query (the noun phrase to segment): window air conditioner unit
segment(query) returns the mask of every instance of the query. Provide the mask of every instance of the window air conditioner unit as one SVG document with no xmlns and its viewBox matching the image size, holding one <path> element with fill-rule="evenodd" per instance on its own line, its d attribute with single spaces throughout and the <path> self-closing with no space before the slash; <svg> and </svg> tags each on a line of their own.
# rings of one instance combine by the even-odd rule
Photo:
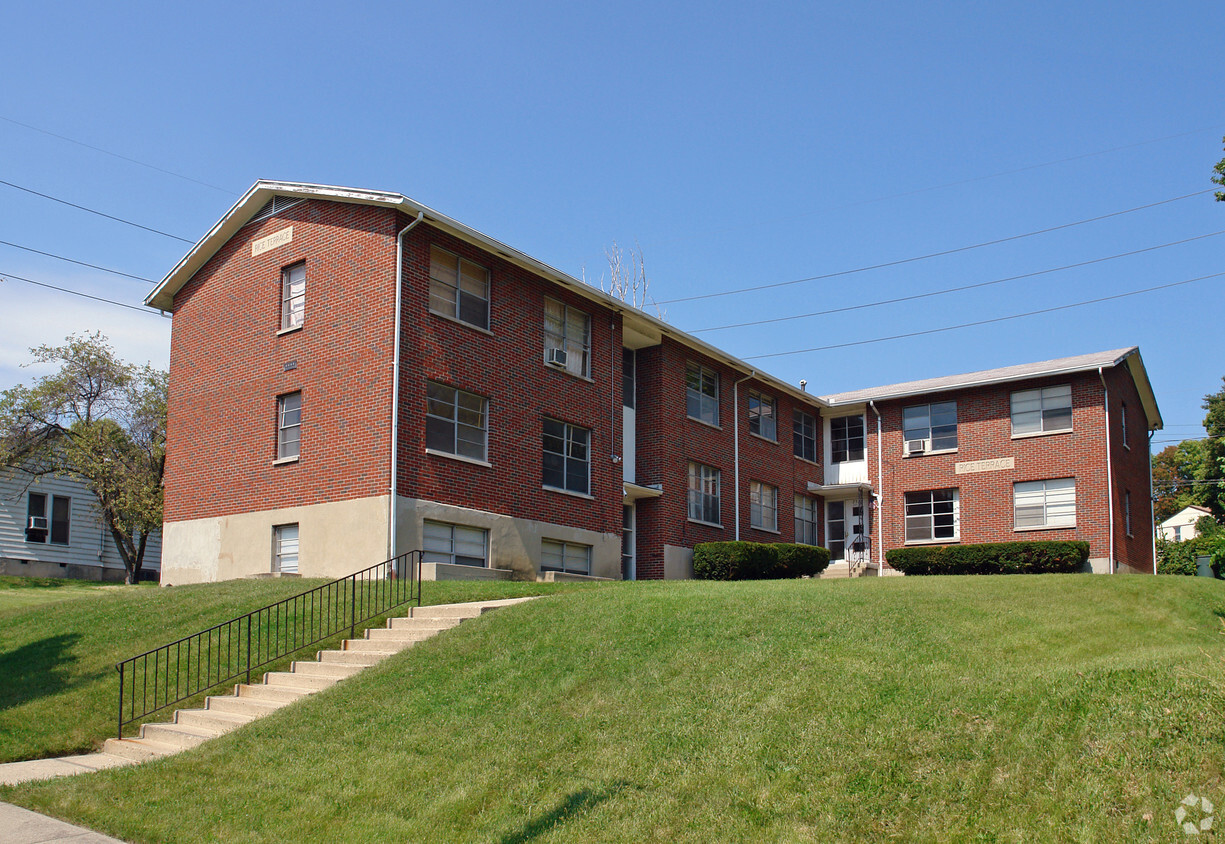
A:
<svg viewBox="0 0 1225 844">
<path fill-rule="evenodd" d="M 905 446 L 905 452 L 907 455 L 914 454 L 920 454 L 929 450 L 929 442 L 927 439 L 907 440 Z"/>
<path fill-rule="evenodd" d="M 48 528 L 48 522 L 46 517 L 32 516 L 29 519 L 28 529 L 46 531 Z"/>
<path fill-rule="evenodd" d="M 546 350 L 546 362 L 551 365 L 563 367 L 567 365 L 567 353 L 564 349 L 556 348 L 550 348 Z"/>
</svg>

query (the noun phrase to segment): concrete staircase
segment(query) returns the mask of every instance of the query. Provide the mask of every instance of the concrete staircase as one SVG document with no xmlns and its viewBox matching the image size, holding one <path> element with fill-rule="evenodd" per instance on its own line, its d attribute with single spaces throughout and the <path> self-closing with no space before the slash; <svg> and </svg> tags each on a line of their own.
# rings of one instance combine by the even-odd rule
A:
<svg viewBox="0 0 1225 844">
<path fill-rule="evenodd" d="M 177 710 L 171 723 L 142 724 L 138 738 L 107 739 L 102 753 L 137 761 L 143 761 L 177 753 L 235 729 L 349 677 L 395 653 L 493 609 L 530 600 L 531 597 L 412 608 L 409 616 L 388 619 L 386 628 L 366 629 L 364 639 L 346 639 L 339 650 L 318 651 L 316 661 L 293 661 L 289 671 L 266 672 L 263 683 L 238 684 L 231 695 L 206 697 L 204 709 Z"/>
<path fill-rule="evenodd" d="M 853 577 L 875 577 L 879 576 L 877 564 L 871 562 L 863 563 L 855 563 L 853 567 L 845 561 L 831 563 L 818 575 L 822 579 L 845 579 Z M 886 565 L 882 576 L 903 576 L 903 573 Z"/>
</svg>

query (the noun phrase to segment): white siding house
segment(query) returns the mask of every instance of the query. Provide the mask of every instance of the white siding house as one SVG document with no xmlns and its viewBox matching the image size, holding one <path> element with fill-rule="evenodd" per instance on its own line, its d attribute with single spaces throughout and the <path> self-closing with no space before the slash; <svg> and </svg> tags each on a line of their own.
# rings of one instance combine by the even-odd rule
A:
<svg viewBox="0 0 1225 844">
<path fill-rule="evenodd" d="M 1158 529 L 1158 535 L 1162 538 L 1169 541 L 1185 541 L 1199 537 L 1196 522 L 1204 516 L 1211 516 L 1212 512 L 1208 508 L 1192 505 L 1180 511 L 1159 524 Z"/>
<path fill-rule="evenodd" d="M 98 514 L 94 495 L 84 484 L 69 478 L 54 476 L 35 477 L 12 470 L 0 470 L 0 574 L 24 576 L 76 578 L 90 580 L 123 581 L 125 572 L 121 556 Z M 150 535 L 143 564 L 145 578 L 155 577 L 160 567 L 161 536 L 159 531 Z"/>
</svg>

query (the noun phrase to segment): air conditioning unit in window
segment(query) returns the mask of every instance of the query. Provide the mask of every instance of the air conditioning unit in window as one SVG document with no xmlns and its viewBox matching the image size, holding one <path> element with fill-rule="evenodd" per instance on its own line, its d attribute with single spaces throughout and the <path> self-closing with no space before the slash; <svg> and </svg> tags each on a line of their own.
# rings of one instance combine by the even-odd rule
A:
<svg viewBox="0 0 1225 844">
<path fill-rule="evenodd" d="M 918 439 L 906 441 L 904 451 L 906 455 L 921 454 L 930 450 L 930 441 L 926 439 Z"/>
<path fill-rule="evenodd" d="M 567 353 L 564 349 L 556 348 L 548 348 L 546 351 L 546 362 L 551 365 L 565 367 L 567 363 Z"/>
<path fill-rule="evenodd" d="M 48 521 L 46 517 L 38 516 L 31 516 L 29 519 L 28 529 L 46 531 L 48 528 Z"/>
</svg>

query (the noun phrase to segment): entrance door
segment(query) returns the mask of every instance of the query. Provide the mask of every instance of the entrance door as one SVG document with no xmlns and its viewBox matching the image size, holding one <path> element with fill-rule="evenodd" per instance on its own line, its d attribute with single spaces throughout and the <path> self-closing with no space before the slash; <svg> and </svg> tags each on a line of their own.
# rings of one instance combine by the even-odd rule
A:
<svg viewBox="0 0 1225 844">
<path fill-rule="evenodd" d="M 831 562 L 848 561 L 860 561 L 866 559 L 869 548 L 869 527 L 865 517 L 866 507 L 862 499 L 826 501 L 826 537 L 831 556 Z"/>
<path fill-rule="evenodd" d="M 636 580 L 636 573 L 635 508 L 635 504 L 625 504 L 623 509 L 622 556 L 621 572 L 623 580 Z"/>
</svg>

